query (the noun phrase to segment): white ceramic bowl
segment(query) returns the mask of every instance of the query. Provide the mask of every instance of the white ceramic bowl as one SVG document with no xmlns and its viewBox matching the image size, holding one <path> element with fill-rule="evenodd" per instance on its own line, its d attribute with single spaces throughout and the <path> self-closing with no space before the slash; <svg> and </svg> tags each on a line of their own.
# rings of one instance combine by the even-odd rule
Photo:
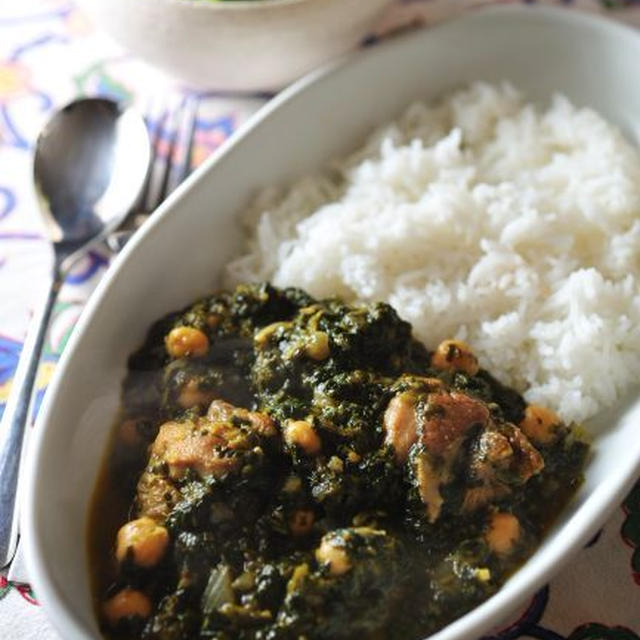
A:
<svg viewBox="0 0 640 640">
<path fill-rule="evenodd" d="M 186 0 L 81 0 L 82 7 L 94 18 L 95 22 L 130 51 L 192 87 L 204 89 L 231 90 L 269 90 L 282 87 L 325 62 L 354 48 L 365 36 L 384 6 L 391 0 L 244 0 L 240 1 Z"/>
<path fill-rule="evenodd" d="M 128 354 L 140 345 L 147 329 L 155 319 L 214 289 L 221 267 L 240 250 L 242 234 L 237 215 L 257 188 L 289 180 L 317 169 L 333 156 L 344 154 L 356 147 L 374 125 L 393 119 L 413 98 L 434 98 L 460 84 L 479 79 L 513 81 L 535 100 L 546 100 L 556 89 L 564 92 L 579 105 L 592 105 L 636 140 L 640 129 L 640 84 L 633 82 L 640 57 L 640 36 L 634 31 L 599 19 L 565 11 L 518 7 L 483 10 L 437 28 L 395 40 L 367 52 L 334 69 L 312 75 L 278 96 L 171 196 L 120 255 L 90 301 L 59 364 L 36 427 L 29 459 L 23 514 L 27 559 L 35 590 L 52 622 L 66 640 L 95 637 L 98 632 L 91 605 L 86 544 L 87 507 L 116 412 Z M 624 497 L 640 467 L 640 401 L 637 395 L 586 425 L 594 437 L 593 457 L 588 466 L 584 485 L 537 553 L 495 596 L 436 635 L 437 640 L 477 638 L 543 584 L 578 551 Z"/>
</svg>

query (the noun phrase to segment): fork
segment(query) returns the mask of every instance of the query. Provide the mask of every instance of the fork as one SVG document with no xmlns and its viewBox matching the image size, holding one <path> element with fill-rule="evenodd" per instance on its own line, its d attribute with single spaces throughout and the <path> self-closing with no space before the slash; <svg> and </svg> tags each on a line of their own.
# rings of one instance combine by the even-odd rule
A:
<svg viewBox="0 0 640 640">
<path fill-rule="evenodd" d="M 107 247 L 115 253 L 119 252 L 142 224 L 165 199 L 190 173 L 192 169 L 194 139 L 196 130 L 199 100 L 195 94 L 182 96 L 176 108 L 163 108 L 155 116 L 151 113 L 145 117 L 151 140 L 151 160 L 145 183 L 137 205 L 118 228 L 106 238 Z"/>
</svg>

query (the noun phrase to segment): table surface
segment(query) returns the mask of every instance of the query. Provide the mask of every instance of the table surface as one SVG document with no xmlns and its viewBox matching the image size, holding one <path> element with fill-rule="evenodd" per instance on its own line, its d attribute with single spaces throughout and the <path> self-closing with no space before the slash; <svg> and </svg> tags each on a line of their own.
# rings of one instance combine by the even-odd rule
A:
<svg viewBox="0 0 640 640">
<path fill-rule="evenodd" d="M 80 10 L 67 0 L 0 0 L 0 300 L 0 414 L 6 400 L 30 316 L 46 285 L 51 254 L 43 235 L 31 183 L 31 151 L 35 136 L 51 110 L 79 95 L 104 95 L 137 103 L 151 121 L 192 95 L 138 60 L 129 56 L 105 36 L 97 32 Z M 576 560 L 516 614 L 508 625 L 494 631 L 493 637 L 503 640 L 528 637 L 544 640 L 640 640 L 640 482 L 599 534 L 579 555 Z M 64 347 L 87 298 L 107 268 L 112 256 L 105 247 L 96 248 L 75 266 L 60 294 L 37 381 L 36 410 Z M 194 165 L 199 164 L 267 100 L 268 96 L 223 96 L 212 94 L 197 95 L 197 116 L 192 152 Z M 16 566 L 12 580 L 0 573 L 0 638 L 58 639 L 28 584 L 23 568 Z M 374 36 L 381 36 L 409 24 L 425 27 L 459 12 L 490 3 L 486 0 L 398 0 L 381 22 Z M 640 2 L 626 1 L 566 0 L 544 4 L 561 4 L 568 9 L 607 13 L 609 17 L 640 26 Z M 157 140 L 158 154 L 166 154 L 171 130 Z M 178 144 L 173 158 L 183 157 L 184 149 Z"/>
</svg>

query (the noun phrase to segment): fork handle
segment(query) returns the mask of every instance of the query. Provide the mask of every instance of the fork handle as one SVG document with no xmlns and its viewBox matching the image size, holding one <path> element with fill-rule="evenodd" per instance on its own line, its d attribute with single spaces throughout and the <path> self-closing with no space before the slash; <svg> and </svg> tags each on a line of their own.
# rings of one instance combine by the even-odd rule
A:
<svg viewBox="0 0 640 640">
<path fill-rule="evenodd" d="M 61 285 L 61 277 L 56 270 L 52 279 L 45 303 L 31 322 L 18 363 L 0 425 L 0 568 L 6 567 L 12 560 L 16 549 L 18 537 L 18 510 L 16 497 L 18 485 L 19 468 L 25 429 L 29 418 L 34 386 L 50 316 Z"/>
</svg>

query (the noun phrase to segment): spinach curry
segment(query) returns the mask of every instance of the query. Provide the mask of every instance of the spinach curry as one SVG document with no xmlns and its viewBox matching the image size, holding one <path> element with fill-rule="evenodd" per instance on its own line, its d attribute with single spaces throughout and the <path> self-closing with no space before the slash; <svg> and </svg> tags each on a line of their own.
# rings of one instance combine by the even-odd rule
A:
<svg viewBox="0 0 640 640">
<path fill-rule="evenodd" d="M 317 301 L 299 289 L 277 289 L 267 284 L 239 286 L 235 291 L 216 294 L 154 324 L 143 347 L 131 357 L 123 392 L 123 414 L 93 507 L 91 531 L 97 606 L 106 636 L 144 640 L 231 639 L 424 638 L 490 596 L 534 550 L 552 520 L 579 485 L 588 446 L 574 427 L 565 425 L 551 410 L 529 405 L 480 367 L 467 344 L 447 340 L 432 353 L 411 336 L 411 327 L 388 305 L 349 306 L 337 299 Z"/>
</svg>

